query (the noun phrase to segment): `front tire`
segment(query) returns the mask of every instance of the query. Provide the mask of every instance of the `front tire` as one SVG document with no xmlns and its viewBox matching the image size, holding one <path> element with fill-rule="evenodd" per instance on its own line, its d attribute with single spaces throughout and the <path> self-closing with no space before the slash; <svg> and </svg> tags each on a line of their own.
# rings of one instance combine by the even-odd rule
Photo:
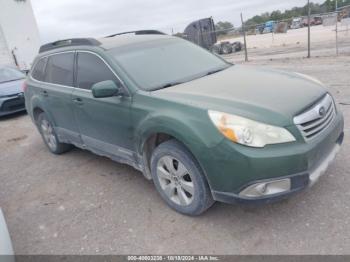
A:
<svg viewBox="0 0 350 262">
<path fill-rule="evenodd" d="M 208 209 L 214 202 L 206 179 L 197 162 L 189 151 L 180 143 L 175 140 L 170 140 L 161 144 L 153 151 L 151 161 L 151 172 L 154 183 L 157 190 L 161 196 L 170 207 L 181 213 L 192 216 L 199 215 Z"/>
<path fill-rule="evenodd" d="M 72 146 L 73 145 L 62 143 L 60 143 L 58 139 L 55 131 L 52 124 L 43 111 L 38 117 L 37 124 L 38 122 L 38 127 L 43 139 L 45 144 L 52 153 L 57 154 L 61 154 L 71 150 Z"/>
</svg>

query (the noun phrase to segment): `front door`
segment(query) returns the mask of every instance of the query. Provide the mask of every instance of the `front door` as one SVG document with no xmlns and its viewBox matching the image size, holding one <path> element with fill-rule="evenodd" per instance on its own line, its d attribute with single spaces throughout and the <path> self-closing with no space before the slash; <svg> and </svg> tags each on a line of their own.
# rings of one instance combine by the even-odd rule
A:
<svg viewBox="0 0 350 262">
<path fill-rule="evenodd" d="M 74 107 L 75 117 L 78 124 L 82 140 L 86 147 L 93 151 L 97 151 L 116 158 L 127 159 L 134 161 L 134 156 L 132 148 L 132 139 L 130 127 L 130 115 L 131 97 L 127 96 L 102 98 L 94 98 L 91 91 L 92 84 L 107 80 L 111 80 L 120 86 L 120 81 L 107 65 L 102 58 L 95 54 L 81 51 L 77 53 L 76 80 L 76 88 L 73 92 L 72 99 L 75 105 Z"/>
</svg>

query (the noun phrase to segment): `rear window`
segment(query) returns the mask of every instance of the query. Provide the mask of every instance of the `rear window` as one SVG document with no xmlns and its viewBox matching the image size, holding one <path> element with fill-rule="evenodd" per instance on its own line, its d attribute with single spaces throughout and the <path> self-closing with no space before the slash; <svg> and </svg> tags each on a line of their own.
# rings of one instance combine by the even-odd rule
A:
<svg viewBox="0 0 350 262">
<path fill-rule="evenodd" d="M 73 87 L 73 77 L 74 57 L 74 53 L 72 52 L 68 53 L 56 54 L 49 57 L 47 63 L 45 77 L 45 82 L 56 84 Z"/>
<path fill-rule="evenodd" d="M 36 63 L 36 64 L 32 71 L 32 77 L 37 80 L 42 81 L 44 81 L 45 69 L 45 67 L 47 59 L 46 57 L 41 59 Z"/>
</svg>

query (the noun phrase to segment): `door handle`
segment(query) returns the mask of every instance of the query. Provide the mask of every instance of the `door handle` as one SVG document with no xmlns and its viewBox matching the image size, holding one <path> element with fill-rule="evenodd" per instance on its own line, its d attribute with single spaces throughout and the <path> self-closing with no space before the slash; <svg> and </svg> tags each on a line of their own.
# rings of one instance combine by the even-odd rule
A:
<svg viewBox="0 0 350 262">
<path fill-rule="evenodd" d="M 73 98 L 73 100 L 72 98 L 73 102 L 79 105 L 82 105 L 83 104 L 83 100 L 80 98 Z"/>
<path fill-rule="evenodd" d="M 48 97 L 48 92 L 46 90 L 42 90 L 41 93 L 42 95 L 46 97 L 47 95 Z"/>
</svg>

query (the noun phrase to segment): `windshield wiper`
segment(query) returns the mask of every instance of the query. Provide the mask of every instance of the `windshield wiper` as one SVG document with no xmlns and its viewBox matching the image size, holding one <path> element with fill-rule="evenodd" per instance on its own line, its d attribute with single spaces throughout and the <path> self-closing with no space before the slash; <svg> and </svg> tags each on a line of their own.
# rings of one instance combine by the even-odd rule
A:
<svg viewBox="0 0 350 262">
<path fill-rule="evenodd" d="M 154 88 L 149 91 L 154 91 L 167 88 L 170 87 L 188 82 L 196 79 L 201 78 L 204 76 L 214 74 L 218 72 L 222 71 L 228 68 L 229 66 L 227 67 L 223 67 L 213 70 L 210 71 L 205 73 L 206 74 L 201 74 L 197 75 L 194 77 L 189 77 L 180 81 L 176 81 L 167 83 L 155 88 Z"/>
<path fill-rule="evenodd" d="M 207 72 L 206 75 L 209 75 L 217 73 L 224 70 L 225 69 L 227 68 L 225 67 L 226 68 L 222 68 L 218 69 Z"/>
<path fill-rule="evenodd" d="M 184 83 L 182 82 L 171 82 L 164 84 L 159 87 L 155 88 L 150 91 L 153 91 L 163 89 L 177 85 Z"/>
</svg>

